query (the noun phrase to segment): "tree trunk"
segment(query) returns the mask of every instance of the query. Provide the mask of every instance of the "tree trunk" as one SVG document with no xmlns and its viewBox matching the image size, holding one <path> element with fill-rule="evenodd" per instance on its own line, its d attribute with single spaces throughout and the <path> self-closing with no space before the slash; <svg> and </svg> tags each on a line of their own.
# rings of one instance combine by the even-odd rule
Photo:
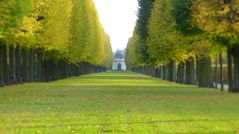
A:
<svg viewBox="0 0 239 134">
<path fill-rule="evenodd" d="M 42 62 L 41 71 L 41 81 L 43 82 L 47 82 L 47 77 L 46 75 L 47 71 L 46 73 L 47 69 L 46 71 L 47 66 L 46 68 L 47 64 L 47 63 L 46 59 L 43 59 L 43 56 L 41 62 Z"/>
<path fill-rule="evenodd" d="M 218 89 L 218 56 L 216 56 L 215 61 L 214 75 L 214 78 L 215 88 Z"/>
<path fill-rule="evenodd" d="M 82 75 L 84 74 L 83 63 L 80 63 L 79 68 L 79 74 Z"/>
<path fill-rule="evenodd" d="M 195 80 L 195 81 L 198 86 L 198 81 L 199 67 L 199 59 L 197 55 L 196 58 L 196 70 L 195 77 L 196 75 Z"/>
<path fill-rule="evenodd" d="M 59 66 L 58 65 L 59 61 L 57 59 L 55 62 L 55 68 L 53 68 L 55 71 L 55 80 L 59 80 Z"/>
<path fill-rule="evenodd" d="M 169 80 L 169 75 L 168 74 L 169 72 L 168 65 L 165 65 L 163 68 L 163 80 Z"/>
<path fill-rule="evenodd" d="M 224 78 L 223 75 L 224 77 L 223 70 L 223 64 L 222 57 L 222 53 L 219 54 L 220 70 L 220 79 L 221 91 L 225 90 L 224 89 Z"/>
<path fill-rule="evenodd" d="M 155 76 L 158 78 L 160 78 L 161 71 L 160 68 L 156 68 L 155 71 Z"/>
<path fill-rule="evenodd" d="M 5 85 L 9 85 L 10 84 L 10 80 L 9 82 L 10 79 L 9 72 L 9 59 L 8 54 L 9 56 L 8 51 L 8 47 L 7 46 L 3 46 L 3 52 L 2 50 L 3 56 L 3 73 L 4 83 Z"/>
<path fill-rule="evenodd" d="M 67 78 L 67 63 L 64 59 L 63 61 L 63 66 L 64 64 L 63 69 L 63 78 Z"/>
<path fill-rule="evenodd" d="M 147 73 L 147 67 L 145 66 L 143 66 L 143 72 L 142 73 L 146 75 Z"/>
<path fill-rule="evenodd" d="M 164 71 L 162 66 L 160 66 L 160 78 L 163 79 L 163 71 Z"/>
<path fill-rule="evenodd" d="M 51 81 L 52 81 L 56 80 L 56 67 L 55 60 L 51 60 L 50 66 L 50 70 L 49 74 L 51 77 Z"/>
<path fill-rule="evenodd" d="M 63 78 L 67 78 L 67 63 L 64 59 L 62 62 L 63 66 L 62 70 L 63 68 L 63 75 L 62 73 L 63 77 L 61 78 L 65 79 Z"/>
<path fill-rule="evenodd" d="M 239 92 L 239 53 L 235 53 L 233 54 L 234 64 L 234 83 L 233 92 Z"/>
<path fill-rule="evenodd" d="M 37 72 L 36 73 L 37 81 L 40 82 L 43 80 L 42 77 L 42 72 L 43 74 L 42 69 L 42 52 L 43 51 L 39 50 L 37 52 L 37 69 L 36 67 Z"/>
<path fill-rule="evenodd" d="M 169 81 L 176 82 L 176 63 L 173 61 L 172 60 L 169 64 Z"/>
<path fill-rule="evenodd" d="M 69 77 L 72 77 L 72 64 L 70 62 L 68 65 L 68 73 Z"/>
<path fill-rule="evenodd" d="M 200 58 L 198 62 L 198 86 L 201 87 L 213 87 L 212 72 L 211 61 L 210 57 L 202 57 L 204 58 Z"/>
<path fill-rule="evenodd" d="M 63 64 L 62 60 L 59 60 L 57 64 L 58 68 L 57 75 L 58 75 L 58 79 L 62 79 L 63 75 Z"/>
<path fill-rule="evenodd" d="M 146 75 L 146 71 L 147 73 L 146 68 L 145 66 L 141 67 L 144 69 L 142 69 L 143 71 L 141 73 Z"/>
<path fill-rule="evenodd" d="M 186 77 L 185 84 L 187 84 L 191 85 L 195 84 L 195 67 L 194 58 L 192 57 L 190 58 L 186 61 Z"/>
<path fill-rule="evenodd" d="M 29 52 L 28 56 L 29 54 L 29 70 L 28 68 L 29 76 L 29 82 L 33 82 L 34 80 L 34 50 L 32 49 L 30 49 Z"/>
<path fill-rule="evenodd" d="M 22 56 L 22 67 L 21 68 L 22 72 L 21 70 L 22 74 L 23 82 L 27 82 L 27 57 L 26 59 L 27 55 L 27 51 L 26 53 L 27 50 L 24 48 L 22 48 L 22 54 L 21 52 Z"/>
<path fill-rule="evenodd" d="M 229 91 L 232 92 L 233 92 L 233 74 L 232 59 L 232 48 L 229 46 L 228 45 L 227 51 L 228 65 L 228 77 Z"/>
<path fill-rule="evenodd" d="M 38 60 L 37 55 L 37 51 L 35 48 L 33 51 L 33 60 L 32 58 L 33 62 L 33 81 L 36 82 L 38 81 L 37 72 L 38 65 L 37 60 Z"/>
<path fill-rule="evenodd" d="M 152 66 L 147 66 L 147 75 L 152 76 L 151 67 Z"/>
<path fill-rule="evenodd" d="M 83 62 L 83 74 L 87 74 L 87 63 L 85 62 Z"/>
<path fill-rule="evenodd" d="M 71 77 L 70 70 L 70 63 L 67 63 L 66 67 L 67 73 L 67 77 Z"/>
<path fill-rule="evenodd" d="M 46 82 L 50 82 L 51 80 L 50 71 L 51 67 L 51 63 L 49 59 L 47 60 L 45 60 L 44 67 L 44 72 L 45 80 Z"/>
<path fill-rule="evenodd" d="M 25 58 L 26 62 L 26 82 L 30 82 L 31 68 L 31 67 L 30 63 L 31 65 L 30 61 L 31 57 L 30 59 L 30 50 L 28 49 L 26 49 L 26 58 L 25 56 L 26 60 Z"/>
<path fill-rule="evenodd" d="M 4 80 L 4 69 L 3 71 L 4 65 L 3 67 L 4 61 L 3 63 L 4 58 L 3 51 L 5 46 L 3 45 L 5 44 L 0 44 L 0 87 L 5 85 Z"/>
<path fill-rule="evenodd" d="M 151 66 L 151 75 L 154 77 L 156 77 L 156 70 L 154 66 Z"/>
<path fill-rule="evenodd" d="M 16 84 L 16 65 L 15 62 L 16 64 L 15 59 L 16 61 L 15 56 L 15 48 L 13 46 L 9 46 L 9 67 L 10 79 L 9 84 Z"/>
<path fill-rule="evenodd" d="M 185 65 L 182 61 L 178 66 L 177 80 L 178 83 L 184 84 L 185 82 Z"/>
<path fill-rule="evenodd" d="M 15 70 L 16 73 L 16 79 L 17 83 L 22 83 L 23 82 L 22 75 L 22 58 L 21 47 L 19 46 L 17 46 L 15 52 L 15 57 L 16 55 L 15 59 L 16 58 L 15 62 L 16 68 L 15 67 L 16 71 Z"/>
<path fill-rule="evenodd" d="M 52 81 L 56 80 L 56 67 L 55 60 L 51 59 L 50 61 L 49 68 L 49 72 L 48 72 L 50 77 L 50 81 Z"/>
</svg>

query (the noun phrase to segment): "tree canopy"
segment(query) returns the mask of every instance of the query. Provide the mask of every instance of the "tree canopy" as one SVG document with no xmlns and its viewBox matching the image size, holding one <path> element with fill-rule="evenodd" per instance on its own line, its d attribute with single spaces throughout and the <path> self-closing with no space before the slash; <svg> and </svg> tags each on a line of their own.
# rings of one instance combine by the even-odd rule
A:
<svg viewBox="0 0 239 134">
<path fill-rule="evenodd" d="M 182 0 L 178 1 L 174 0 L 161 0 L 149 1 L 139 0 L 139 8 L 138 17 L 133 36 L 129 39 L 126 56 L 127 65 L 135 69 L 135 68 L 145 73 L 145 70 L 149 71 L 151 67 L 155 68 L 164 67 L 161 73 L 166 76 L 170 75 L 164 79 L 171 78 L 174 82 L 176 79 L 175 71 L 177 68 L 180 75 L 183 75 L 186 67 L 186 79 L 193 79 L 197 78 L 198 82 L 187 82 L 190 83 L 199 83 L 199 86 L 203 85 L 210 88 L 213 84 L 211 79 L 213 76 L 211 75 L 212 65 L 212 58 L 218 57 L 218 53 L 225 52 L 225 46 L 229 46 L 229 49 L 233 50 L 234 61 L 239 58 L 236 54 L 238 51 L 238 14 L 238 0 L 227 0 L 229 1 L 221 0 L 217 1 L 211 0 Z M 177 79 L 182 78 L 178 81 L 184 82 L 184 76 L 177 76 Z M 235 68 L 239 68 L 239 62 L 234 62 Z M 179 66 L 176 68 L 175 62 Z M 196 75 L 190 75 L 196 72 Z M 238 77 L 233 78 L 236 79 L 239 81 Z"/>
<path fill-rule="evenodd" d="M 0 3 L 0 39 L 7 44 L 16 46 L 17 45 L 24 47 L 44 50 L 43 51 L 46 58 L 67 59 L 71 63 L 77 64 L 81 62 L 87 62 L 92 64 L 105 66 L 109 67 L 112 63 L 113 55 L 109 37 L 107 36 L 102 27 L 93 1 L 91 0 L 2 0 Z"/>
</svg>

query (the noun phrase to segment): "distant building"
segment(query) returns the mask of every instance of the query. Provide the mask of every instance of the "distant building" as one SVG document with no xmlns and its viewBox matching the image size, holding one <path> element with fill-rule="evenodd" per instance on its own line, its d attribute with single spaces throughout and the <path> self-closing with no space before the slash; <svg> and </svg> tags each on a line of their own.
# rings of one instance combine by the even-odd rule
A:
<svg viewBox="0 0 239 134">
<path fill-rule="evenodd" d="M 114 62 L 112 68 L 112 70 L 117 71 L 125 71 L 126 70 L 126 66 L 125 59 L 123 52 L 119 50 L 117 50 L 114 56 Z"/>
</svg>

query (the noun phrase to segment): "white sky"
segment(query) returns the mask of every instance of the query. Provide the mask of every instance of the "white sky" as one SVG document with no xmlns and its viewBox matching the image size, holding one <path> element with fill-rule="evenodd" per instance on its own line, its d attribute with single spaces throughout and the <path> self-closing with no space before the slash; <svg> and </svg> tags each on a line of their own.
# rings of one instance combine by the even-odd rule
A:
<svg viewBox="0 0 239 134">
<path fill-rule="evenodd" d="M 125 49 L 129 38 L 133 35 L 133 31 L 137 17 L 137 7 L 138 5 L 137 0 L 94 0 L 97 9 L 99 14 L 100 20 L 103 26 L 106 33 L 110 36 L 111 40 L 112 47 L 114 51 L 118 49 Z"/>
</svg>

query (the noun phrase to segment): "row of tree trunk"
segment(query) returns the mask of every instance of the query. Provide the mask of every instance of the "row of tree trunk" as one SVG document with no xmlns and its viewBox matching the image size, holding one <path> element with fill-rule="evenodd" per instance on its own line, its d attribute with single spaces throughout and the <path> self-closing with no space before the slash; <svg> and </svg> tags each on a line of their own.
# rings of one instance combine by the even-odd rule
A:
<svg viewBox="0 0 239 134">
<path fill-rule="evenodd" d="M 228 53 L 227 51 L 228 57 L 228 75 L 229 91 L 232 92 L 239 92 L 239 52 L 238 54 L 239 50 L 239 47 L 235 46 L 231 47 L 228 47 Z M 233 65 L 234 63 L 234 67 Z"/>
<path fill-rule="evenodd" d="M 136 67 L 131 69 L 131 71 L 139 73 L 144 73 L 142 74 L 154 76 L 160 78 L 164 80 L 167 80 L 172 82 L 176 82 L 184 84 L 196 84 L 196 73 L 195 60 L 192 58 L 190 58 L 186 63 L 182 63 L 178 64 L 178 67 L 176 64 L 173 60 L 168 63 L 167 65 L 156 68 L 154 66 L 150 66 Z"/>
<path fill-rule="evenodd" d="M 149 75 L 160 78 L 164 80 L 166 80 L 183 84 L 197 85 L 200 87 L 208 87 L 212 88 L 213 87 L 217 88 L 219 82 L 222 92 L 224 89 L 223 66 L 222 61 L 222 54 L 220 53 L 216 61 L 217 61 L 215 67 L 214 74 L 212 70 L 212 65 L 211 58 L 206 56 L 204 57 L 194 59 L 193 57 L 189 58 L 186 62 L 182 62 L 177 65 L 174 61 L 170 61 L 167 65 L 156 68 L 153 66 L 147 66 L 131 68 L 131 71 L 144 74 Z M 229 46 L 228 51 L 228 65 L 229 91 L 232 92 L 239 92 L 239 53 L 237 53 L 239 49 L 234 48 Z M 215 79 L 213 78 L 217 78 L 218 71 L 217 68 L 218 61 L 219 59 L 219 64 L 220 80 Z"/>
<path fill-rule="evenodd" d="M 47 82 L 62 79 L 73 76 L 79 76 L 79 75 L 92 73 L 106 71 L 106 68 L 105 68 L 98 66 L 93 65 L 85 62 L 78 65 L 72 64 L 69 63 L 65 60 L 50 59 L 45 57 L 42 50 L 37 50 L 25 48 L 2 45 L 0 43 L 0 86 L 3 86 L 23 83 L 26 82 Z"/>
</svg>

